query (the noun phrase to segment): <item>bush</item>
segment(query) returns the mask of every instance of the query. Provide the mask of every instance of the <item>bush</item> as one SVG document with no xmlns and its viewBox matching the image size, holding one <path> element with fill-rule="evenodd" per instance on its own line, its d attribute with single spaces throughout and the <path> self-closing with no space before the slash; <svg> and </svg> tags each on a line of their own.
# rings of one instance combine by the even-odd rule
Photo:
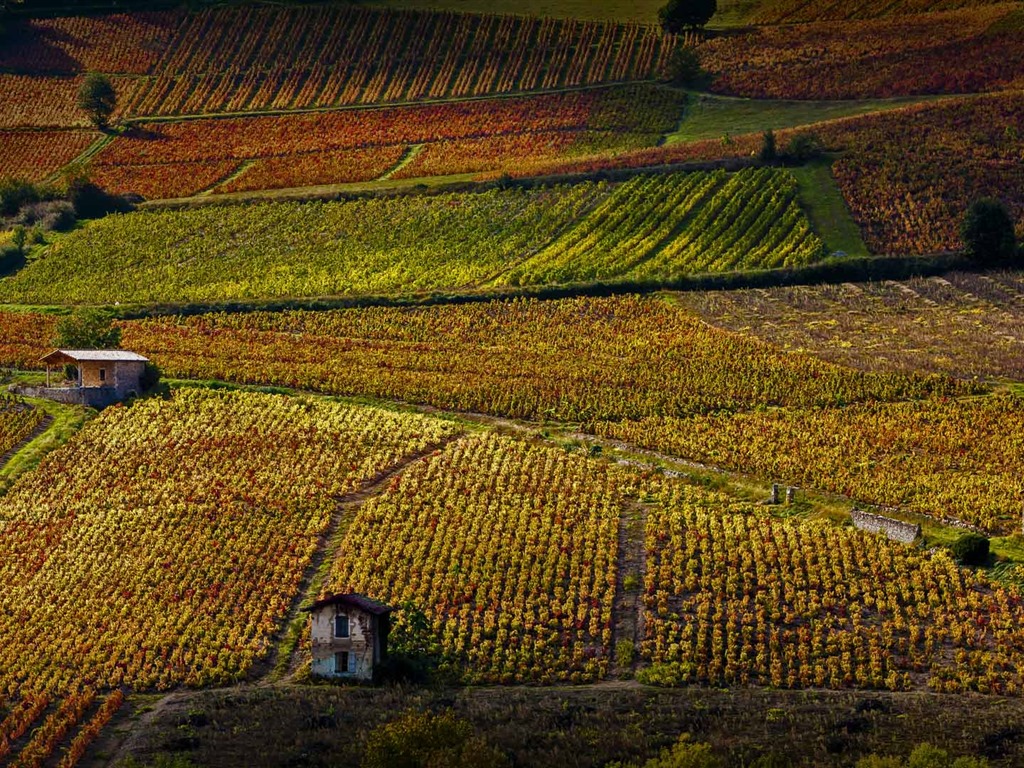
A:
<svg viewBox="0 0 1024 768">
<path fill-rule="evenodd" d="M 762 147 L 759 153 L 759 161 L 766 163 L 772 163 L 776 161 L 778 157 L 775 135 L 773 131 L 769 129 L 763 133 L 762 143 Z"/>
<path fill-rule="evenodd" d="M 18 218 L 20 223 L 27 226 L 36 226 L 43 231 L 67 231 L 74 227 L 76 220 L 75 209 L 70 202 L 63 200 L 30 203 L 21 209 Z"/>
<path fill-rule="evenodd" d="M 1017 259 L 1017 247 L 1013 221 L 1005 205 L 999 200 L 991 198 L 982 198 L 971 204 L 961 223 L 960 234 L 968 256 L 980 265 L 992 265 L 1009 264 Z"/>
<path fill-rule="evenodd" d="M 712 753 L 710 744 L 704 743 L 695 743 L 691 741 L 689 733 L 683 733 L 672 747 L 663 749 L 659 755 L 650 759 L 641 765 L 636 763 L 625 764 L 617 762 L 609 764 L 606 768 L 724 768 L 724 763 Z"/>
<path fill-rule="evenodd" d="M 148 392 L 152 390 L 159 384 L 161 377 L 161 372 L 157 365 L 151 362 L 146 362 L 142 375 L 140 378 L 140 385 L 143 392 Z"/>
<path fill-rule="evenodd" d="M 84 177 L 76 177 L 68 180 L 67 191 L 67 197 L 72 206 L 77 217 L 83 219 L 100 218 L 110 213 L 131 211 L 134 207 L 122 197 L 110 194 Z"/>
<path fill-rule="evenodd" d="M 693 46 L 678 46 L 667 64 L 666 74 L 668 81 L 675 86 L 697 88 L 705 86 L 708 78 L 707 73 L 703 70 L 698 52 Z"/>
<path fill-rule="evenodd" d="M 803 164 L 820 157 L 824 154 L 824 147 L 819 137 L 812 133 L 798 135 L 792 138 L 787 145 L 785 152 L 785 159 L 794 164 Z"/>
<path fill-rule="evenodd" d="M 34 185 L 27 181 L 8 177 L 0 180 L 0 215 L 8 217 L 16 215 L 23 206 L 40 200 L 40 192 Z"/>
<path fill-rule="evenodd" d="M 960 536 L 953 544 L 950 549 L 957 561 L 964 565 L 982 566 L 986 564 L 989 557 L 990 543 L 987 537 L 974 533 L 967 533 Z"/>
<path fill-rule="evenodd" d="M 371 731 L 368 736 L 362 766 L 368 768 L 497 768 L 510 765 L 508 759 L 475 734 L 471 725 L 449 711 L 438 715 L 428 713 L 408 712 L 397 719 Z"/>
</svg>

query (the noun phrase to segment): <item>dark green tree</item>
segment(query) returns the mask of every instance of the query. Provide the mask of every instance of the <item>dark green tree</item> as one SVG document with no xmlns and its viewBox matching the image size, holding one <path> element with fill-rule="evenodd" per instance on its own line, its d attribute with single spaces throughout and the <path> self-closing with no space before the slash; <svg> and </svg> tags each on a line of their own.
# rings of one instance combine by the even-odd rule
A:
<svg viewBox="0 0 1024 768">
<path fill-rule="evenodd" d="M 664 32 L 671 34 L 678 34 L 688 30 L 694 30 L 705 27 L 717 11 L 717 0 L 669 0 L 667 4 L 659 10 L 659 20 Z"/>
<path fill-rule="evenodd" d="M 78 92 L 78 105 L 98 128 L 105 129 L 116 106 L 116 93 L 110 80 L 105 75 L 98 73 L 91 73 L 86 76 Z"/>
<path fill-rule="evenodd" d="M 82 307 L 76 309 L 69 315 L 64 317 L 57 323 L 55 336 L 53 342 L 55 347 L 69 349 L 93 349 L 116 348 L 120 343 L 122 330 L 114 325 L 114 316 L 111 312 L 98 308 Z"/>
<path fill-rule="evenodd" d="M 960 234 L 968 256 L 979 265 L 998 265 L 1012 263 L 1018 254 L 1013 222 L 1005 205 L 999 200 L 991 198 L 982 198 L 972 203 L 965 215 L 960 228 Z"/>
<path fill-rule="evenodd" d="M 776 161 L 778 157 L 777 145 L 775 136 L 773 131 L 769 129 L 763 132 L 762 147 L 759 153 L 759 160 L 765 163 L 772 163 Z"/>
<path fill-rule="evenodd" d="M 701 65 L 699 55 L 693 46 L 678 46 L 667 63 L 667 75 L 669 82 L 679 87 L 690 88 L 699 88 L 703 86 L 708 78 Z"/>
</svg>

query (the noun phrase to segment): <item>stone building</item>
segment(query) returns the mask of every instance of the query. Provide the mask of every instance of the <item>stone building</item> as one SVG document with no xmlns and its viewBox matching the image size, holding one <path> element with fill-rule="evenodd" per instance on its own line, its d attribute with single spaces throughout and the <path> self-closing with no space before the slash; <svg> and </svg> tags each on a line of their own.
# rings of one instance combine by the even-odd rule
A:
<svg viewBox="0 0 1024 768">
<path fill-rule="evenodd" d="M 318 677 L 344 679 L 371 680 L 375 666 L 386 658 L 391 608 L 360 594 L 349 593 L 333 595 L 318 601 L 306 609 L 311 615 L 312 673 Z"/>
<path fill-rule="evenodd" d="M 148 359 L 136 353 L 123 350 L 78 350 L 58 349 L 42 357 L 41 361 L 46 367 L 46 387 L 22 387 L 18 390 L 20 394 L 51 399 L 61 402 L 99 407 L 106 406 L 142 392 L 142 379 Z M 68 382 L 63 382 L 63 369 L 70 366 L 75 369 L 74 379 Z M 54 381 L 55 372 L 58 378 Z"/>
</svg>

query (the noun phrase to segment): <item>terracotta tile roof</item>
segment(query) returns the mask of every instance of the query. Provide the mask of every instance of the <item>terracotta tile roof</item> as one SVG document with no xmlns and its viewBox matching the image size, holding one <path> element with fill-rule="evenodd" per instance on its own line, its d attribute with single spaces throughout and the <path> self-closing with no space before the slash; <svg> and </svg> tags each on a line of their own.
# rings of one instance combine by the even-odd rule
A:
<svg viewBox="0 0 1024 768">
<path fill-rule="evenodd" d="M 362 610 L 373 615 L 384 615 L 392 612 L 393 608 L 363 595 L 355 593 L 345 593 L 332 595 L 317 601 L 303 610 L 310 612 L 314 612 L 331 605 L 344 605 Z"/>
</svg>

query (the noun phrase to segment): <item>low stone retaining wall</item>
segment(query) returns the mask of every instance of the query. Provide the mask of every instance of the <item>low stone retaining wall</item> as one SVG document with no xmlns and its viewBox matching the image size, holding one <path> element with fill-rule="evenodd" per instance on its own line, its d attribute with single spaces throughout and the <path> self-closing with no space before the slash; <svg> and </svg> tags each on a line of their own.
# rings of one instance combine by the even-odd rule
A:
<svg viewBox="0 0 1024 768">
<path fill-rule="evenodd" d="M 885 535 L 888 539 L 907 544 L 912 544 L 921 534 L 921 525 L 913 524 L 861 510 L 855 509 L 850 513 L 855 528 L 873 533 Z"/>
<path fill-rule="evenodd" d="M 114 404 L 122 399 L 115 388 L 111 387 L 39 387 L 20 386 L 11 387 L 11 391 L 18 395 L 48 399 L 66 404 L 81 405 L 96 408 L 101 408 Z"/>
</svg>

